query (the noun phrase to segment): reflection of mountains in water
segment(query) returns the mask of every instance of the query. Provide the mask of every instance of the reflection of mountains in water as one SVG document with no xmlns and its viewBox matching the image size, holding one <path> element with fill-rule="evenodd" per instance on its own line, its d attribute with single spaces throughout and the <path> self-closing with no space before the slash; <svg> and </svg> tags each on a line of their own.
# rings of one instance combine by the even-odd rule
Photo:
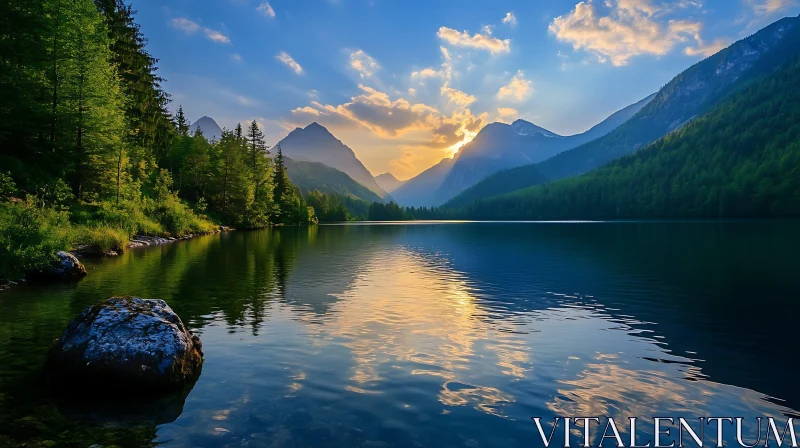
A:
<svg viewBox="0 0 800 448">
<path fill-rule="evenodd" d="M 623 410 L 645 415 L 667 403 L 681 403 L 682 407 L 713 413 L 716 405 L 709 397 L 739 397 L 741 409 L 768 415 L 794 412 L 767 402 L 758 391 L 788 397 L 781 383 L 772 383 L 773 391 L 767 391 L 763 375 L 741 378 L 741 359 L 715 355 L 716 344 L 731 334 L 715 332 L 713 315 L 694 310 L 692 294 L 701 294 L 680 275 L 687 269 L 713 283 L 714 265 L 707 260 L 696 260 L 709 268 L 698 273 L 697 266 L 678 263 L 674 268 L 658 272 L 651 263 L 677 263 L 690 254 L 689 247 L 720 256 L 721 241 L 701 229 L 673 232 L 669 226 L 642 224 L 582 226 L 548 225 L 533 227 L 521 225 L 493 233 L 489 224 L 470 225 L 431 225 L 322 227 L 320 234 L 330 232 L 331 241 L 349 240 L 355 245 L 342 252 L 347 260 L 338 267 L 354 273 L 344 292 L 327 296 L 324 312 L 310 317 L 317 325 L 310 331 L 319 338 L 343 340 L 357 364 L 350 373 L 351 391 L 366 394 L 388 374 L 387 366 L 406 367 L 419 374 L 442 377 L 443 383 L 438 400 L 451 406 L 464 405 L 504 417 L 504 406 L 524 394 L 513 388 L 491 387 L 463 373 L 469 370 L 486 371 L 483 359 L 493 359 L 499 371 L 511 378 L 534 382 L 536 362 L 531 354 L 541 350 L 533 341 L 568 333 L 572 339 L 546 342 L 567 347 L 597 347 L 596 359 L 582 355 L 573 361 L 579 370 L 568 368 L 556 397 L 546 405 L 557 415 L 611 415 L 624 421 Z M 309 263 L 306 269 L 292 270 L 293 303 L 312 309 L 320 303 L 302 302 L 305 290 L 294 278 L 306 278 L 321 267 Z M 332 274 L 318 272 L 318 279 L 326 283 Z M 675 244 L 674 236 L 683 237 L 685 246 Z M 685 326 L 675 327 L 675 320 L 688 320 Z M 419 337 L 429 342 L 421 350 Z M 692 310 L 700 312 L 700 318 L 691 317 Z M 298 319 L 308 322 L 309 316 L 300 314 Z M 624 359 L 614 353 L 625 349 Z M 663 252 L 669 248 L 677 259 Z M 341 246 L 328 255 L 335 256 Z"/>
<path fill-rule="evenodd" d="M 325 226 L 231 233 L 219 238 L 205 238 L 124 255 L 78 286 L 72 306 L 82 310 L 91 299 L 91 282 L 112 278 L 118 288 L 144 296 L 172 298 L 171 305 L 195 329 L 220 314 L 231 327 L 249 326 L 255 335 L 270 318 L 272 304 L 286 303 L 297 321 L 329 324 L 354 303 L 353 290 L 371 295 L 370 308 L 400 306 L 381 301 L 394 294 L 375 285 L 365 293 L 365 277 L 403 275 L 404 282 L 455 287 L 448 297 L 463 295 L 472 308 L 469 324 L 513 334 L 537 331 L 535 321 L 552 310 L 580 309 L 584 316 L 612 321 L 617 329 L 642 338 L 658 349 L 642 357 L 648 363 L 673 362 L 686 379 L 702 378 L 755 390 L 787 400 L 786 405 L 798 408 L 800 392 L 785 388 L 785 374 L 791 366 L 775 336 L 790 341 L 790 320 L 799 305 L 783 303 L 800 285 L 788 271 L 792 265 L 787 242 L 796 241 L 788 226 L 776 224 L 772 230 L 749 231 L 747 226 L 765 223 L 696 224 L 511 224 L 499 229 L 492 223 L 450 225 Z M 525 369 L 528 361 L 514 361 L 518 349 L 506 350 L 506 370 Z M 432 314 L 442 311 L 407 296 L 409 307 L 425 305 Z M 767 329 L 752 325 L 753 321 L 774 323 Z M 762 368 L 761 360 L 773 359 L 771 369 Z M 464 335 L 477 328 L 464 326 Z M 397 308 L 398 316 L 411 311 Z M 347 335 L 347 326 L 338 326 Z M 137 257 L 128 264 L 126 257 Z"/>
<path fill-rule="evenodd" d="M 789 241 L 796 241 L 789 223 L 605 223 L 572 225 L 558 224 L 514 224 L 497 233 L 489 222 L 470 225 L 413 227 L 413 237 L 399 243 L 415 247 L 421 254 L 432 259 L 447 258 L 454 269 L 464 273 L 481 305 L 490 309 L 487 316 L 505 319 L 516 314 L 575 304 L 596 309 L 600 316 L 630 327 L 630 333 L 646 336 L 666 349 L 657 362 L 686 362 L 702 368 L 702 376 L 727 384 L 734 384 L 787 400 L 783 404 L 796 408 L 800 405 L 800 391 L 786 389 L 785 375 L 793 366 L 780 341 L 792 340 L 792 316 L 796 316 L 798 304 L 786 302 L 800 286 L 800 280 L 790 272 L 793 265 Z M 762 359 L 775 360 L 769 369 L 763 369 Z M 686 373 L 689 379 L 699 373 L 698 368 Z M 770 322 L 769 327 L 759 327 L 753 322 Z"/>
</svg>

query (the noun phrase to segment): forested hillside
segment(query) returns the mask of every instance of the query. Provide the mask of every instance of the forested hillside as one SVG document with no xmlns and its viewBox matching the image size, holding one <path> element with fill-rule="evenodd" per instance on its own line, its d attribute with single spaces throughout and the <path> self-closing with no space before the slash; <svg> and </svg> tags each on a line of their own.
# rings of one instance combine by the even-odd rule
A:
<svg viewBox="0 0 800 448">
<path fill-rule="evenodd" d="M 486 198 L 527 187 L 531 185 L 540 184 L 547 182 L 547 180 L 539 171 L 536 164 L 526 165 L 497 173 L 486 177 L 475 185 L 465 190 L 457 196 L 446 203 L 443 208 L 458 208 L 466 206 L 479 199 Z"/>
<path fill-rule="evenodd" d="M 296 161 L 287 157 L 285 160 L 287 173 L 294 184 L 298 186 L 304 195 L 314 190 L 358 199 L 370 202 L 385 202 L 382 198 L 368 188 L 357 182 L 345 173 L 318 162 Z"/>
<path fill-rule="evenodd" d="M 506 193 L 522 187 L 540 184 L 545 179 L 555 180 L 585 173 L 606 163 L 639 149 L 677 129 L 703 114 L 737 89 L 791 59 L 797 54 L 800 47 L 800 17 L 790 17 L 779 20 L 754 34 L 735 43 L 689 68 L 674 78 L 666 85 L 632 118 L 605 136 L 561 153 L 536 165 L 520 169 L 501 171 L 485 179 L 494 186 L 491 192 L 495 194 Z M 488 197 L 479 189 L 464 191 L 465 197 L 470 199 Z M 458 201 L 457 206 L 463 205 L 463 201 Z"/>
<path fill-rule="evenodd" d="M 460 210 L 457 215 L 476 219 L 534 219 L 739 218 L 800 217 L 800 89 L 800 61 L 795 59 L 774 72 L 761 78 L 722 102 L 705 115 L 679 130 L 643 149 L 584 175 L 528 188 L 476 202 Z"/>
<path fill-rule="evenodd" d="M 100 252 L 123 249 L 130 234 L 173 235 L 208 232 L 218 223 L 248 227 L 307 222 L 313 217 L 299 192 L 288 180 L 283 166 L 265 157 L 267 149 L 258 126 L 227 133 L 213 145 L 199 135 L 189 136 L 189 123 L 181 110 L 172 118 L 167 109 L 169 95 L 162 89 L 156 59 L 146 51 L 146 41 L 134 19 L 134 11 L 122 1 L 104 0 L 17 0 L 0 4 L 0 185 L 0 277 L 17 274 L 47 263 L 56 251 L 87 244 Z"/>
</svg>

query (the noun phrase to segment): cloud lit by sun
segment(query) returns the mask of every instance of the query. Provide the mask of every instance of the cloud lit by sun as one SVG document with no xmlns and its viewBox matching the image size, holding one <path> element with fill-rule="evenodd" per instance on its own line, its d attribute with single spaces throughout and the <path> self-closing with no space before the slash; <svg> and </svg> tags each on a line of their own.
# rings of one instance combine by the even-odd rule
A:
<svg viewBox="0 0 800 448">
<path fill-rule="evenodd" d="M 468 130 L 464 130 L 464 134 L 462 140 L 454 144 L 447 148 L 449 158 L 455 156 L 462 147 L 473 140 L 476 136 L 478 132 L 473 132 Z"/>
</svg>

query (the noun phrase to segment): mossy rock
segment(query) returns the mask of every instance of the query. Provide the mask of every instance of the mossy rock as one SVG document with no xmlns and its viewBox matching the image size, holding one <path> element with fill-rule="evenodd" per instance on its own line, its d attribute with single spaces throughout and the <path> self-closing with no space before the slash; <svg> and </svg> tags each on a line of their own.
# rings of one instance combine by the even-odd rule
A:
<svg viewBox="0 0 800 448">
<path fill-rule="evenodd" d="M 84 265 L 80 262 L 76 256 L 68 252 L 61 251 L 56 254 L 53 262 L 49 265 L 41 269 L 26 272 L 26 278 L 34 281 L 43 282 L 55 282 L 64 281 L 68 282 L 80 280 L 87 275 L 87 271 Z"/>
<path fill-rule="evenodd" d="M 110 389 L 131 393 L 136 393 L 178 388 L 196 380 L 200 373 L 203 362 L 202 345 L 199 338 L 188 331 L 181 320 L 163 300 L 147 300 L 136 297 L 112 297 L 100 304 L 88 308 L 70 322 L 66 330 L 49 353 L 45 366 L 45 373 L 52 382 L 60 386 L 75 386 L 84 387 L 87 394 L 104 393 Z"/>
</svg>

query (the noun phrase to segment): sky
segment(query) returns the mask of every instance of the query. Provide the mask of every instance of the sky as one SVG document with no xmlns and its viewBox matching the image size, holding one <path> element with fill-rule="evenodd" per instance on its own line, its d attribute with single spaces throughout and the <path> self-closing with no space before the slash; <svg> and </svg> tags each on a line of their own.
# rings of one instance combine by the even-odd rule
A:
<svg viewBox="0 0 800 448">
<path fill-rule="evenodd" d="M 488 123 L 522 118 L 564 136 L 585 131 L 614 112 L 647 97 L 689 66 L 782 17 L 800 14 L 800 0 L 456 0 L 131 0 L 137 20 L 149 41 L 147 50 L 156 57 L 173 112 L 181 105 L 190 121 L 208 115 L 227 128 L 256 119 L 271 145 L 296 128 L 318 121 L 352 149 L 374 176 L 387 171 L 404 181 L 454 153 Z"/>
</svg>

